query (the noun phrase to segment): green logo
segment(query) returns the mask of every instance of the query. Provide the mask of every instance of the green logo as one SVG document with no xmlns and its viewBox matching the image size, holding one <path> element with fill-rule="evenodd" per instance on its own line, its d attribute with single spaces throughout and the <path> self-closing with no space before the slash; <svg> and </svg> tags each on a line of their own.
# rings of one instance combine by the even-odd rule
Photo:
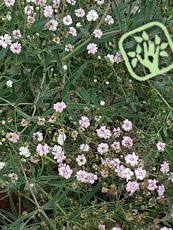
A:
<svg viewBox="0 0 173 230">
<path fill-rule="evenodd" d="M 173 43 L 169 34 L 165 26 L 158 22 L 152 22 L 124 34 L 121 38 L 119 42 L 119 48 L 125 61 L 126 66 L 131 76 L 137 80 L 142 81 L 147 80 L 158 75 L 163 74 L 173 68 L 173 63 L 171 60 L 173 52 Z"/>
</svg>

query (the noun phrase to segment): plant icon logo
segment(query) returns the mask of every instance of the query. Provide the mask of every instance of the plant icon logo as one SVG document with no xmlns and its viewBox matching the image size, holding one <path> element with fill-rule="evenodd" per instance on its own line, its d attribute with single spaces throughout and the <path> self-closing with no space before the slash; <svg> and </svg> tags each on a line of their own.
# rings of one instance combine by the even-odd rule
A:
<svg viewBox="0 0 173 230">
<path fill-rule="evenodd" d="M 165 73 L 173 68 L 173 62 L 171 61 L 173 53 L 173 43 L 169 34 L 166 28 L 162 23 L 158 22 L 152 22 L 145 25 L 124 34 L 121 38 L 119 42 L 119 48 L 124 59 L 128 70 L 132 77 L 137 80 L 142 81 L 147 80 L 151 78 Z"/>
</svg>

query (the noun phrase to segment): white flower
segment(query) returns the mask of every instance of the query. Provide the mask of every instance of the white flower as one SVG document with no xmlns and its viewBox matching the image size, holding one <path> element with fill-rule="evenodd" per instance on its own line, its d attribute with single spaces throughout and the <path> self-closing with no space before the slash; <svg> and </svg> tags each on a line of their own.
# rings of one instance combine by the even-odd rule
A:
<svg viewBox="0 0 173 230">
<path fill-rule="evenodd" d="M 81 152 L 88 152 L 90 150 L 90 146 L 87 144 L 82 143 L 79 148 Z"/>
<path fill-rule="evenodd" d="M 14 83 L 10 80 L 9 79 L 6 83 L 7 87 L 11 88 L 13 84 Z"/>
<path fill-rule="evenodd" d="M 111 15 L 107 15 L 105 19 L 105 23 L 107 23 L 109 25 L 114 24 L 114 20 Z"/>
<path fill-rule="evenodd" d="M 22 156 L 29 157 L 31 154 L 28 148 L 29 147 L 25 147 L 23 146 L 19 148 L 19 154 Z"/>
<path fill-rule="evenodd" d="M 18 179 L 18 175 L 15 173 L 11 173 L 7 176 L 13 181 L 17 181 Z"/>
<path fill-rule="evenodd" d="M 48 5 L 47 4 L 44 8 L 44 9 L 43 13 L 46 18 L 51 17 L 53 14 L 53 10 L 52 6 Z"/>
<path fill-rule="evenodd" d="M 25 14 L 27 15 L 31 15 L 32 14 L 34 9 L 33 6 L 29 5 L 27 5 L 24 9 Z"/>
<path fill-rule="evenodd" d="M 88 54 L 93 54 L 97 53 L 98 49 L 97 44 L 93 43 L 89 43 L 87 46 Z"/>
<path fill-rule="evenodd" d="M 141 167 L 136 169 L 135 170 L 136 179 L 143 180 L 146 176 L 146 170 L 143 170 Z"/>
<path fill-rule="evenodd" d="M 73 36 L 77 36 L 77 30 L 73 27 L 69 27 L 69 34 L 71 34 Z"/>
<path fill-rule="evenodd" d="M 108 55 L 106 56 L 110 61 L 112 64 L 115 62 L 115 58 L 114 55 L 110 54 L 106 54 Z"/>
<path fill-rule="evenodd" d="M 63 24 L 68 26 L 72 24 L 72 19 L 70 15 L 68 15 L 64 17 L 63 20 Z"/>
<path fill-rule="evenodd" d="M 74 0 L 66 0 L 66 2 L 72 5 L 75 5 L 76 3 L 76 1 Z"/>
<path fill-rule="evenodd" d="M 94 10 L 90 10 L 86 16 L 88 21 L 96 21 L 98 18 L 98 13 Z"/>
<path fill-rule="evenodd" d="M 20 43 L 16 42 L 17 43 L 14 43 L 10 46 L 10 50 L 15 54 L 19 54 L 21 51 L 22 47 Z"/>
<path fill-rule="evenodd" d="M 75 15 L 78 17 L 84 17 L 85 15 L 85 11 L 81 8 L 75 10 Z"/>
<path fill-rule="evenodd" d="M 100 101 L 100 105 L 103 106 L 105 105 L 105 101 Z"/>
<path fill-rule="evenodd" d="M 39 132 L 37 132 L 33 134 L 33 139 L 39 141 L 40 143 L 43 139 L 43 133 Z"/>
<path fill-rule="evenodd" d="M 134 174 L 133 171 L 128 168 L 125 168 L 122 173 L 122 177 L 125 179 L 127 180 L 125 181 L 131 180 L 131 178 Z"/>
<path fill-rule="evenodd" d="M 96 38 L 100 39 L 101 38 L 103 34 L 101 30 L 102 29 L 95 29 L 93 33 L 95 37 Z"/>
<path fill-rule="evenodd" d="M 59 145 L 54 145 L 51 150 L 52 150 L 52 154 L 55 155 L 58 153 L 61 153 L 63 151 L 61 146 Z"/>
<path fill-rule="evenodd" d="M 87 161 L 83 153 L 82 155 L 78 155 L 77 159 L 76 157 L 76 161 L 78 164 L 78 166 L 80 166 L 84 165 Z"/>
<path fill-rule="evenodd" d="M 22 37 L 21 34 L 20 30 L 14 30 L 13 33 L 13 37 L 16 39 L 18 39 Z"/>
<path fill-rule="evenodd" d="M 46 24 L 46 26 L 49 30 L 54 31 L 57 29 L 58 23 L 56 20 L 52 19 Z"/>
<path fill-rule="evenodd" d="M 0 170 L 1 170 L 5 167 L 6 163 L 4 162 L 0 162 Z"/>
<path fill-rule="evenodd" d="M 2 48 L 7 48 L 7 46 L 12 44 L 11 36 L 10 36 L 7 34 L 3 35 L 5 36 L 0 36 L 0 46 L 2 46 Z"/>
<path fill-rule="evenodd" d="M 65 140 L 66 140 L 66 135 L 64 134 L 59 134 L 58 139 L 57 140 L 58 144 L 63 145 Z"/>
<path fill-rule="evenodd" d="M 76 26 L 78 28 L 82 27 L 82 25 L 79 21 L 78 23 L 77 21 Z"/>
<path fill-rule="evenodd" d="M 99 5 L 103 5 L 104 4 L 104 0 L 95 0 L 95 2 Z"/>
</svg>

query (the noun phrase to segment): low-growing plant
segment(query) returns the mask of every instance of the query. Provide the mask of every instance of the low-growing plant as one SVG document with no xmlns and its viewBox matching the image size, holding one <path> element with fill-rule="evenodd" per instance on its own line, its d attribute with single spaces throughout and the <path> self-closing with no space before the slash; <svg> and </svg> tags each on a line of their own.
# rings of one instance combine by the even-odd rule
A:
<svg viewBox="0 0 173 230">
<path fill-rule="evenodd" d="M 110 1 L 98 0 L 92 1 L 64 0 L 29 0 L 25 1 L 13 0 L 0 1 L 0 62 L 0 104 L 1 108 L 0 129 L 0 225 L 2 229 L 62 229 L 136 230 L 146 229 L 161 230 L 172 229 L 173 212 L 172 197 L 173 191 L 172 122 L 173 118 L 172 85 L 171 75 L 159 76 L 149 81 L 143 82 L 132 81 L 126 69 L 120 52 L 118 48 L 118 40 L 124 32 L 153 20 L 164 22 L 170 13 L 171 3 L 164 1 L 163 5 L 150 1 Z M 171 33 L 171 18 L 167 23 Z M 127 46 L 131 47 L 130 41 Z"/>
</svg>

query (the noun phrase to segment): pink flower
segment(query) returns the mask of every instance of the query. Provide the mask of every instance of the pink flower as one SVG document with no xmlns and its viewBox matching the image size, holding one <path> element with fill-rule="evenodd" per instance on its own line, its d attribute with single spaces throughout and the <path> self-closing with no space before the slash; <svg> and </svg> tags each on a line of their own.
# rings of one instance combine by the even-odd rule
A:
<svg viewBox="0 0 173 230">
<path fill-rule="evenodd" d="M 105 19 L 104 20 L 106 24 L 110 25 L 114 24 L 114 20 L 111 15 L 107 15 Z"/>
<path fill-rule="evenodd" d="M 11 133 L 7 133 L 6 136 L 6 138 L 13 143 L 17 143 L 18 142 L 20 138 L 18 134 L 10 132 Z"/>
<path fill-rule="evenodd" d="M 160 151 L 164 151 L 166 144 L 160 141 L 156 144 L 156 146 L 159 152 Z"/>
<path fill-rule="evenodd" d="M 59 151 L 58 153 L 57 151 L 54 157 L 55 160 L 56 158 L 57 162 L 57 163 L 61 164 L 59 163 L 63 163 L 64 160 L 66 160 L 66 156 L 65 156 L 63 151 Z"/>
<path fill-rule="evenodd" d="M 125 159 L 126 163 L 132 165 L 130 166 L 134 166 L 138 164 L 138 160 L 139 158 L 134 152 L 131 154 L 129 154 L 125 156 Z"/>
<path fill-rule="evenodd" d="M 118 175 L 119 177 L 123 178 L 125 167 L 122 165 L 118 164 L 116 165 L 117 169 L 116 167 L 115 171 Z"/>
<path fill-rule="evenodd" d="M 85 164 L 87 161 L 83 153 L 82 155 L 78 155 L 78 157 L 76 159 L 77 164 L 80 166 L 85 165 Z"/>
<path fill-rule="evenodd" d="M 4 0 L 4 5 L 5 3 L 6 7 L 10 8 L 11 7 L 15 4 L 15 0 Z"/>
<path fill-rule="evenodd" d="M 89 173 L 83 170 L 78 170 L 80 171 L 77 171 L 76 175 L 76 179 L 80 182 L 85 183 L 94 184 L 94 182 L 98 179 L 97 175 L 93 174 L 94 173 Z"/>
<path fill-rule="evenodd" d="M 126 186 L 126 191 L 131 193 L 129 194 L 131 195 L 138 190 L 139 190 L 139 183 L 135 181 L 129 181 Z"/>
<path fill-rule="evenodd" d="M 117 153 L 121 152 L 121 149 L 120 142 L 116 142 L 116 141 L 112 144 L 111 145 L 111 146 L 115 151 Z"/>
<path fill-rule="evenodd" d="M 122 178 L 126 179 L 126 181 L 132 180 L 131 179 L 134 174 L 133 171 L 128 168 L 125 168 L 122 172 Z"/>
<path fill-rule="evenodd" d="M 126 131 L 130 131 L 132 128 L 132 122 L 127 119 L 126 118 L 123 122 L 122 129 Z"/>
<path fill-rule="evenodd" d="M 98 49 L 97 44 L 93 43 L 89 43 L 87 46 L 88 54 L 93 54 L 97 53 Z"/>
<path fill-rule="evenodd" d="M 105 230 L 105 225 L 101 224 L 99 224 L 98 227 L 99 230 Z"/>
<path fill-rule="evenodd" d="M 85 15 L 85 11 L 81 8 L 75 10 L 75 15 L 78 17 L 84 17 Z"/>
<path fill-rule="evenodd" d="M 102 126 L 98 129 L 96 129 L 97 134 L 100 138 L 109 139 L 111 137 L 111 133 L 109 129 L 106 128 L 106 126 Z"/>
<path fill-rule="evenodd" d="M 90 10 L 87 14 L 86 16 L 88 21 L 90 22 L 91 21 L 96 21 L 98 18 L 98 13 L 94 10 Z"/>
<path fill-rule="evenodd" d="M 51 5 L 46 5 L 44 8 L 44 9 L 43 13 L 46 18 L 51 17 L 53 14 L 53 9 Z"/>
<path fill-rule="evenodd" d="M 66 108 L 66 104 L 63 102 L 57 102 L 57 103 L 53 105 L 53 107 L 55 110 L 55 111 L 60 113 Z"/>
<path fill-rule="evenodd" d="M 46 25 L 46 26 L 48 29 L 48 30 L 52 31 L 56 31 L 58 24 L 58 22 L 54 19 L 49 20 Z"/>
<path fill-rule="evenodd" d="M 118 63 L 122 62 L 123 58 L 121 53 L 119 52 L 117 52 L 114 58 L 116 63 L 118 64 Z"/>
<path fill-rule="evenodd" d="M 136 169 L 135 170 L 136 179 L 143 180 L 146 176 L 146 170 L 143 170 L 141 167 Z"/>
<path fill-rule="evenodd" d="M 95 38 L 101 39 L 99 38 L 101 38 L 103 34 L 101 30 L 102 29 L 95 29 L 93 33 Z"/>
<path fill-rule="evenodd" d="M 49 152 L 49 146 L 47 144 L 41 145 L 43 144 L 38 144 L 36 148 L 36 152 L 41 156 L 43 155 L 47 155 Z"/>
<path fill-rule="evenodd" d="M 90 122 L 88 117 L 84 116 L 83 115 L 79 121 L 79 125 L 83 127 L 84 128 L 88 128 L 90 126 Z"/>
<path fill-rule="evenodd" d="M 58 168 L 59 174 L 61 176 L 65 178 L 65 179 L 69 179 L 71 176 L 73 172 L 73 171 L 69 166 L 69 165 L 64 164 L 62 165 Z"/>
<path fill-rule="evenodd" d="M 119 128 L 114 128 L 113 130 L 113 134 L 115 138 L 118 138 L 120 136 L 121 132 L 120 128 L 118 127 Z"/>
<path fill-rule="evenodd" d="M 20 30 L 13 30 L 13 37 L 16 39 L 20 39 L 22 36 Z"/>
<path fill-rule="evenodd" d="M 21 48 L 22 48 L 20 43 L 16 42 L 17 43 L 13 43 L 10 47 L 10 50 L 15 54 L 19 54 L 21 52 Z"/>
<path fill-rule="evenodd" d="M 170 169 L 169 167 L 170 167 L 168 162 L 166 161 L 164 161 L 162 165 L 161 163 L 161 166 L 160 171 L 163 173 L 167 173 L 171 170 Z"/>
<path fill-rule="evenodd" d="M 77 30 L 73 27 L 69 27 L 69 34 L 71 34 L 73 36 L 77 36 Z"/>
<path fill-rule="evenodd" d="M 165 186 L 163 185 L 159 185 L 161 186 L 158 186 L 157 192 L 159 197 L 157 198 L 159 199 L 163 199 L 164 198 Z"/>
<path fill-rule="evenodd" d="M 150 179 L 149 178 L 148 183 L 147 189 L 150 190 L 155 190 L 157 187 L 156 183 L 159 182 L 157 180 L 153 179 L 154 180 Z"/>
<path fill-rule="evenodd" d="M 128 136 L 124 136 L 122 141 L 122 145 L 128 148 L 131 148 L 133 145 L 133 139 Z"/>
<path fill-rule="evenodd" d="M 63 24 L 68 26 L 72 24 L 72 22 L 73 24 L 72 19 L 70 15 L 68 15 L 64 17 L 63 20 Z"/>
<path fill-rule="evenodd" d="M 107 153 L 109 149 L 108 144 L 106 143 L 102 143 L 98 145 L 97 150 L 102 156 L 103 153 Z"/>
<path fill-rule="evenodd" d="M 34 9 L 33 6 L 29 5 L 27 5 L 24 9 L 25 14 L 27 15 L 31 15 L 32 14 Z"/>
</svg>

